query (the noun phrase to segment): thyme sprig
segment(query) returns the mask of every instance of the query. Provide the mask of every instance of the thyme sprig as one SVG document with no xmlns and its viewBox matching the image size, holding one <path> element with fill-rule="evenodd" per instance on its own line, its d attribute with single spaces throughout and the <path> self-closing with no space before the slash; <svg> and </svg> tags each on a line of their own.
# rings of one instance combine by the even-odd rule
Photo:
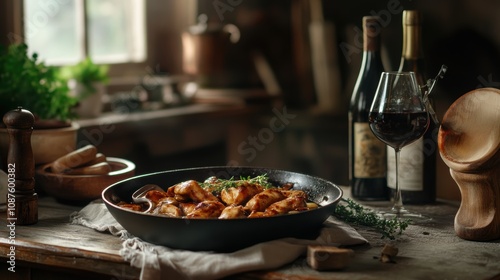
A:
<svg viewBox="0 0 500 280">
<path fill-rule="evenodd" d="M 237 187 L 244 184 L 254 184 L 259 185 L 266 189 L 274 187 L 269 181 L 267 174 L 262 174 L 264 175 L 259 175 L 255 177 L 247 176 L 249 177 L 240 176 L 238 180 L 233 177 L 229 179 L 223 179 L 219 178 L 214 182 L 203 182 L 199 184 L 205 189 L 209 189 L 213 192 L 220 192 L 225 189 Z"/>
<path fill-rule="evenodd" d="M 392 240 L 395 239 L 395 235 L 401 235 L 408 226 L 411 220 L 399 220 L 395 217 L 394 219 L 386 219 L 377 215 L 374 211 L 366 208 L 349 198 L 345 199 L 343 198 L 340 200 L 346 204 L 338 204 L 336 207 L 334 216 L 348 223 L 371 227 L 378 231 L 382 234 L 382 238 L 388 238 Z"/>
</svg>

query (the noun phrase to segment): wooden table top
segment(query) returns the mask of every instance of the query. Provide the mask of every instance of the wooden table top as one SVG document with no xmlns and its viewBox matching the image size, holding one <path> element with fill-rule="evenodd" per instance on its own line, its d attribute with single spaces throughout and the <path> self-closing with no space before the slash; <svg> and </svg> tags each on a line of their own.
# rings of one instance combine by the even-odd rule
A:
<svg viewBox="0 0 500 280">
<path fill-rule="evenodd" d="M 383 278 L 408 279 L 500 279 L 500 240 L 489 242 L 477 242 L 462 240 L 455 235 L 453 228 L 453 218 L 458 208 L 456 203 L 439 202 L 434 205 L 406 207 L 430 216 L 434 219 L 427 224 L 411 225 L 404 233 L 391 243 L 400 249 L 395 263 L 381 263 L 379 258 L 382 247 L 390 241 L 381 238 L 380 234 L 369 228 L 355 227 L 371 244 L 354 247 L 355 254 L 348 268 L 341 271 L 320 272 L 311 269 L 302 257 L 282 268 L 272 271 L 257 271 L 234 276 L 229 279 L 333 279 L 379 279 Z M 41 197 L 39 201 L 39 220 L 37 224 L 28 226 L 16 226 L 14 233 L 16 263 L 45 268 L 54 268 L 87 272 L 95 272 L 105 276 L 101 279 L 137 279 L 141 271 L 132 267 L 120 257 L 121 242 L 119 238 L 106 233 L 101 233 L 82 226 L 69 224 L 69 215 L 83 207 L 62 204 L 49 197 Z M 2 280 L 5 275 L 12 276 L 5 265 L 10 249 L 12 236 L 7 224 L 5 212 L 3 212 L 0 221 L 0 258 L 3 265 L 0 274 Z M 386 202 L 369 204 L 375 208 L 390 207 Z M 18 277 L 13 279 L 39 279 L 35 277 L 25 278 Z"/>
<path fill-rule="evenodd" d="M 117 274 L 138 275 L 139 271 L 124 261 L 118 253 L 121 248 L 121 240 L 109 234 L 102 234 L 92 229 L 77 225 L 70 224 L 70 214 L 83 208 L 59 203 L 51 197 L 43 197 L 39 199 L 38 221 L 35 225 L 23 226 L 16 226 L 13 235 L 6 225 L 6 214 L 2 213 L 0 233 L 0 256 L 5 257 L 9 254 L 11 245 L 9 237 L 14 236 L 16 261 L 20 261 L 70 269 L 75 269 L 106 274 Z"/>
</svg>

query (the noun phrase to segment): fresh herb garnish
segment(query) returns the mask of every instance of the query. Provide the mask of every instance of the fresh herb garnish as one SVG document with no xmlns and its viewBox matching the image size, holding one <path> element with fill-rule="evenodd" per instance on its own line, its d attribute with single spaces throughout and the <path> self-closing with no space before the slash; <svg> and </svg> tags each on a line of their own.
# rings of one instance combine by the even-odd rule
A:
<svg viewBox="0 0 500 280">
<path fill-rule="evenodd" d="M 246 177 L 240 176 L 240 178 L 236 180 L 233 176 L 229 179 L 221 179 L 219 178 L 214 182 L 207 183 L 205 182 L 200 183 L 201 186 L 206 189 L 210 189 L 213 192 L 220 192 L 225 189 L 237 187 L 244 184 L 254 184 L 259 185 L 266 189 L 274 187 L 268 180 L 267 174 L 263 174 L 252 178 L 251 176 Z"/>
<path fill-rule="evenodd" d="M 386 219 L 377 215 L 374 211 L 365 208 L 348 197 L 347 199 L 342 198 L 341 202 L 345 202 L 345 204 L 337 204 L 334 215 L 338 218 L 348 223 L 371 227 L 380 232 L 383 238 L 395 239 L 395 234 L 401 235 L 408 226 L 411 220 L 398 220 L 397 218 L 391 219 Z"/>
</svg>

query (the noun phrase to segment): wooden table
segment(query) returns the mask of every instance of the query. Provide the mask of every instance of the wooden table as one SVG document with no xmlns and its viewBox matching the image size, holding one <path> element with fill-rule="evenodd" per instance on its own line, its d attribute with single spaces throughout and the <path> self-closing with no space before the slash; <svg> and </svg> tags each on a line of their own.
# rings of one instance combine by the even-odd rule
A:
<svg viewBox="0 0 500 280">
<path fill-rule="evenodd" d="M 441 201 L 433 205 L 406 207 L 430 216 L 434 219 L 426 224 L 412 225 L 394 241 L 382 239 L 380 234 L 366 227 L 354 227 L 369 241 L 370 245 L 354 247 L 355 254 L 349 267 L 343 271 L 321 272 L 310 270 L 303 257 L 282 268 L 272 271 L 258 271 L 230 277 L 230 279 L 294 279 L 298 280 L 331 279 L 492 279 L 500 279 L 500 240 L 492 242 L 475 242 L 462 240 L 456 236 L 453 230 L 453 218 L 459 205 Z M 118 252 L 121 246 L 119 238 L 105 233 L 101 233 L 85 227 L 69 224 L 69 215 L 84 206 L 72 206 L 61 204 L 49 197 L 42 197 L 39 202 L 39 223 L 29 226 L 17 226 L 12 234 L 9 230 L 4 211 L 0 220 L 0 279 L 138 279 L 140 271 L 131 267 L 120 256 Z M 396 259 L 396 263 L 382 263 L 379 259 L 381 249 L 388 241 L 399 248 L 399 254 Z M 15 273 L 8 271 L 10 265 L 7 261 L 11 252 L 10 235 L 15 237 Z M 389 203 L 373 203 L 369 205 L 376 208 L 389 207 Z M 346 197 L 350 190 L 345 188 Z"/>
<path fill-rule="evenodd" d="M 91 279 L 111 279 L 110 276 L 120 276 L 122 280 L 124 275 L 131 275 L 133 280 L 139 275 L 139 271 L 131 267 L 119 256 L 118 251 L 121 247 L 121 243 L 119 239 L 109 234 L 102 234 L 86 227 L 70 224 L 70 214 L 82 208 L 58 203 L 55 199 L 48 197 L 42 197 L 39 201 L 39 220 L 37 224 L 28 226 L 16 226 L 12 233 L 6 225 L 6 213 L 2 212 L 0 235 L 0 255 L 2 259 L 1 264 L 0 279 Z M 11 258 L 7 255 L 11 253 L 11 235 L 15 241 L 15 274 L 7 270 L 12 265 L 7 263 L 5 258 Z"/>
</svg>

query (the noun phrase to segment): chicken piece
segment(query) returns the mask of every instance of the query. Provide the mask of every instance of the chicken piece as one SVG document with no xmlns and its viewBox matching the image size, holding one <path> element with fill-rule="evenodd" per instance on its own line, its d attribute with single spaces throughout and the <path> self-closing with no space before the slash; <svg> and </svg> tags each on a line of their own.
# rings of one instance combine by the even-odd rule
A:
<svg viewBox="0 0 500 280">
<path fill-rule="evenodd" d="M 172 197 L 166 196 L 168 197 L 161 198 L 158 202 L 158 204 L 171 204 L 177 206 L 179 205 L 179 202 L 173 197 Z"/>
<path fill-rule="evenodd" d="M 217 190 L 220 184 L 220 180 L 215 176 L 210 176 L 212 177 L 208 177 L 203 183 L 204 183 L 204 189 L 209 192 L 214 193 L 218 192 Z"/>
<path fill-rule="evenodd" d="M 307 195 L 304 191 L 300 190 L 281 190 L 282 193 L 287 197 L 302 196 L 306 198 L 307 200 Z"/>
<path fill-rule="evenodd" d="M 212 177 L 207 177 L 209 178 L 205 179 L 204 183 L 209 184 L 216 184 L 220 181 L 219 180 L 216 176 L 210 176 Z"/>
<path fill-rule="evenodd" d="M 225 207 L 220 216 L 219 215 L 219 219 L 227 219 L 242 218 L 246 218 L 246 212 L 243 206 L 241 205 L 230 205 L 226 207 Z"/>
<path fill-rule="evenodd" d="M 182 215 L 182 210 L 178 207 L 176 205 L 165 202 L 164 203 L 160 203 L 153 211 L 153 214 L 159 214 L 174 217 L 181 217 Z"/>
<path fill-rule="evenodd" d="M 243 205 L 249 201 L 252 197 L 259 193 L 263 191 L 262 185 L 251 184 L 247 182 L 243 182 L 236 187 L 227 188 L 221 191 L 221 200 L 228 205 L 236 204 L 237 205 Z"/>
<path fill-rule="evenodd" d="M 263 191 L 257 194 L 250 199 L 246 204 L 246 208 L 250 210 L 251 211 L 263 211 L 272 204 L 278 201 L 282 200 L 286 198 L 284 194 L 278 189 L 274 188 L 270 188 Z"/>
<path fill-rule="evenodd" d="M 151 190 L 147 192 L 144 197 L 148 199 L 155 204 L 155 205 L 159 203 L 160 200 L 166 197 L 167 197 L 167 192 L 156 190 Z"/>
<path fill-rule="evenodd" d="M 302 211 L 307 210 L 307 206 L 305 197 L 299 196 L 293 196 L 280 201 L 274 203 L 269 206 L 264 212 L 267 216 L 271 216 L 288 213 L 290 211 Z"/>
<path fill-rule="evenodd" d="M 264 217 L 268 216 L 263 212 L 259 211 L 252 211 L 248 216 L 248 218 L 255 218 Z"/>
<path fill-rule="evenodd" d="M 196 181 L 192 180 L 187 180 L 189 181 L 182 182 L 169 188 L 167 191 L 168 196 L 172 196 L 173 197 L 180 202 L 186 202 L 191 201 L 195 202 L 210 201 L 218 201 L 217 197 L 216 197 L 211 193 L 203 189 Z"/>
<path fill-rule="evenodd" d="M 205 201 L 198 203 L 192 212 L 185 216 L 188 218 L 216 218 L 220 216 L 225 207 L 221 202 L 217 201 Z"/>
<path fill-rule="evenodd" d="M 294 187 L 294 183 L 285 183 L 279 187 L 281 188 L 279 189 L 285 190 L 289 190 L 293 188 Z"/>
<path fill-rule="evenodd" d="M 179 203 L 179 207 L 182 211 L 184 216 L 186 216 L 192 212 L 193 212 L 197 204 L 198 203 L 188 202 L 186 203 Z"/>
</svg>

